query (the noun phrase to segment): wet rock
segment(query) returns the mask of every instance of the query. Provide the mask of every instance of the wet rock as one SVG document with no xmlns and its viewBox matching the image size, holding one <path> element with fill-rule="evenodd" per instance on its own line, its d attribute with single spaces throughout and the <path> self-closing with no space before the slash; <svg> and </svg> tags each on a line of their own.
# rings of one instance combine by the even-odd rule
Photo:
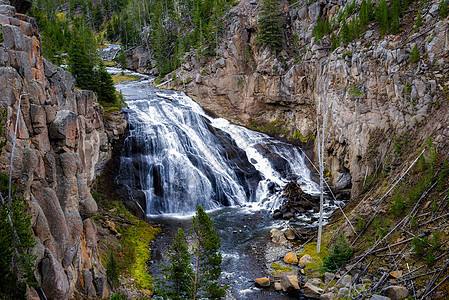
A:
<svg viewBox="0 0 449 300">
<path fill-rule="evenodd" d="M 270 285 L 270 279 L 266 277 L 262 278 L 256 278 L 255 281 L 256 286 L 263 287 L 269 287 Z"/>
<path fill-rule="evenodd" d="M 298 262 L 298 258 L 296 254 L 297 253 L 292 252 L 288 252 L 290 253 L 287 253 L 284 257 L 283 261 L 288 264 L 297 264 Z"/>
<path fill-rule="evenodd" d="M 388 297 L 393 300 L 401 300 L 408 297 L 409 293 L 409 292 L 406 287 L 400 286 L 389 286 L 382 290 L 382 294 Z"/>
<path fill-rule="evenodd" d="M 284 220 L 288 220 L 294 217 L 294 213 L 293 213 L 289 211 L 283 214 L 283 218 Z"/>
<path fill-rule="evenodd" d="M 273 214 L 273 218 L 276 219 L 281 219 L 283 217 L 283 213 L 279 210 L 275 210 Z"/>
<path fill-rule="evenodd" d="M 281 285 L 282 289 L 284 292 L 299 291 L 300 289 L 298 281 L 298 277 L 295 275 L 289 275 L 287 276 L 283 276 L 281 279 Z"/>
</svg>

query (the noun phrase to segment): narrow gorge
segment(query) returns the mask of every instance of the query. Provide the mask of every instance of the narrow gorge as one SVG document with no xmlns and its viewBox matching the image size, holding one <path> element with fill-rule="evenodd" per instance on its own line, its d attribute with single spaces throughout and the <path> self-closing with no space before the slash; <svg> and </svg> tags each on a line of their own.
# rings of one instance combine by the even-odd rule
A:
<svg viewBox="0 0 449 300">
<path fill-rule="evenodd" d="M 217 253 L 219 269 L 214 280 L 226 290 L 224 299 L 447 299 L 448 290 L 449 130 L 449 4 L 447 0 L 312 1 L 254 0 L 226 1 L 102 1 L 0 0 L 0 206 L 4 278 L 0 280 L 0 298 L 10 299 L 185 299 L 216 298 L 204 290 L 197 292 L 204 271 L 201 240 L 195 229 L 200 205 L 214 221 L 208 224 L 219 235 Z M 182 296 L 170 263 L 174 254 L 188 256 L 188 268 L 195 271 Z M 324 198 L 324 230 L 318 234 L 321 191 Z M 9 203 L 24 205 L 24 222 Z M 19 244 L 24 231 L 33 242 L 23 249 Z M 179 249 L 175 249 L 180 227 L 186 233 Z M 29 259 L 29 275 L 20 261 Z"/>
</svg>

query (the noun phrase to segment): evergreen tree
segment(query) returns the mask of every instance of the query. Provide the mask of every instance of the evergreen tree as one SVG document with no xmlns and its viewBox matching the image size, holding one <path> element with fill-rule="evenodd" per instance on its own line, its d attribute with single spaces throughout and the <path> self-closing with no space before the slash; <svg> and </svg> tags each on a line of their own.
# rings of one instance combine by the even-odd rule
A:
<svg viewBox="0 0 449 300">
<path fill-rule="evenodd" d="M 416 44 L 415 45 L 412 50 L 410 56 L 410 62 L 414 63 L 418 62 L 420 58 L 419 51 Z"/>
<path fill-rule="evenodd" d="M 447 0 L 441 0 L 440 4 L 439 5 L 439 17 L 442 18 L 446 18 L 448 15 L 449 10 L 448 8 L 448 4 Z"/>
<path fill-rule="evenodd" d="M 193 283 L 194 273 L 191 264 L 191 256 L 188 251 L 188 247 L 185 239 L 185 235 L 182 229 L 178 227 L 178 232 L 174 239 L 169 256 L 169 266 L 163 267 L 166 283 L 159 282 L 159 286 L 157 290 L 157 295 L 165 299 L 181 300 L 182 299 L 192 299 L 193 295 Z"/>
<path fill-rule="evenodd" d="M 97 82 L 95 86 L 93 86 L 93 90 L 97 93 L 98 100 L 101 102 L 115 103 L 117 99 L 117 95 L 115 93 L 115 89 L 112 77 L 107 71 L 105 66 L 103 62 L 101 61 L 97 71 L 96 72 L 96 76 Z"/>
<path fill-rule="evenodd" d="M 12 197 L 11 208 L 7 207 L 6 202 L 0 201 L 0 269 L 2 273 L 0 277 L 0 299 L 25 299 L 26 284 L 31 284 L 34 278 L 34 262 L 36 258 L 27 251 L 35 245 L 35 240 L 32 234 L 31 225 L 31 216 L 26 213 L 26 207 L 24 197 Z M 8 194 L 8 176 L 0 175 L 0 196 L 3 200 L 3 195 Z"/>
<path fill-rule="evenodd" d="M 344 44 L 348 43 L 352 40 L 351 31 L 345 19 L 344 21 L 343 19 L 343 23 L 341 27 L 341 40 Z"/>
<path fill-rule="evenodd" d="M 373 19 L 373 15 L 372 4 L 370 0 L 367 2 L 364 0 L 363 0 L 361 6 L 359 15 L 360 25 L 363 31 L 364 30 L 365 30 L 370 21 Z"/>
<path fill-rule="evenodd" d="M 280 13 L 279 4 L 279 0 L 262 0 L 262 5 L 258 23 L 259 29 L 258 37 L 257 38 L 257 42 L 262 45 L 267 46 L 273 51 L 281 51 L 283 44 L 283 40 L 282 17 Z"/>
<path fill-rule="evenodd" d="M 400 24 L 401 3 L 401 0 L 392 0 L 391 5 L 390 15 L 391 19 L 391 32 L 395 34 L 398 32 Z"/>
<path fill-rule="evenodd" d="M 385 0 L 380 0 L 378 7 L 377 5 L 376 13 L 375 18 L 376 16 L 376 21 L 378 22 L 380 29 L 383 34 L 387 33 L 389 28 L 389 11 L 388 6 Z"/>
<path fill-rule="evenodd" d="M 218 278 L 220 277 L 221 271 L 222 256 L 219 250 L 221 243 L 221 239 L 215 227 L 213 222 L 201 206 L 198 206 L 196 215 L 193 218 L 193 231 L 196 239 L 195 260 L 196 265 L 195 269 L 194 292 L 194 299 L 196 299 L 200 293 L 205 297 L 211 299 L 219 299 L 225 295 L 226 287 L 220 286 L 218 283 Z"/>
<path fill-rule="evenodd" d="M 116 60 L 117 62 L 120 66 L 122 70 L 125 70 L 127 67 L 126 55 L 123 45 L 121 48 L 120 46 L 120 51 L 119 55 Z"/>
</svg>

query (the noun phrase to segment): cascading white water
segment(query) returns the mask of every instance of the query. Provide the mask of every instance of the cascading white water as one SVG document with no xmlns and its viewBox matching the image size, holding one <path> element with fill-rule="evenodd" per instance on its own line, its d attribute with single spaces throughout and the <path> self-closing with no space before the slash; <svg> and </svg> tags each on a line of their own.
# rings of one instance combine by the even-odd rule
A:
<svg viewBox="0 0 449 300">
<path fill-rule="evenodd" d="M 140 81 L 117 86 L 128 101 L 127 118 L 129 125 L 129 135 L 125 141 L 124 150 L 121 160 L 119 180 L 127 184 L 129 189 L 139 189 L 145 193 L 147 215 L 165 214 L 190 215 L 196 211 L 197 205 L 202 205 L 207 211 L 224 206 L 240 205 L 252 208 L 276 208 L 279 203 L 279 192 L 274 192 L 291 179 L 297 179 L 304 191 L 315 194 L 319 191 L 317 185 L 311 180 L 309 171 L 305 165 L 303 153 L 296 147 L 273 139 L 266 135 L 232 124 L 221 118 L 215 119 L 207 116 L 198 104 L 181 92 L 164 91 L 150 86 L 148 78 Z"/>
</svg>

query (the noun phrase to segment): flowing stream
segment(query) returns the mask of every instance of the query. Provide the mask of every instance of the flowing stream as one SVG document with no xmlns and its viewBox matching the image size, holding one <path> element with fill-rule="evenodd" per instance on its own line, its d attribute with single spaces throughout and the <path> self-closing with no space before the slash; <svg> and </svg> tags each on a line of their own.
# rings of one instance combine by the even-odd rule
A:
<svg viewBox="0 0 449 300">
<path fill-rule="evenodd" d="M 151 78 L 142 75 L 140 80 L 117 85 L 126 99 L 128 107 L 126 111 L 129 133 L 124 143 L 118 182 L 127 188 L 131 198 L 138 191 L 144 194 L 145 200 L 144 210 L 149 219 L 166 225 L 153 246 L 153 258 L 155 262 L 151 268 L 157 274 L 157 263 L 163 261 L 163 252 L 167 250 L 178 227 L 189 228 L 190 220 L 198 205 L 202 205 L 211 215 L 222 238 L 223 268 L 222 281 L 230 286 L 227 299 L 288 299 L 288 296 L 271 290 L 262 290 L 254 287 L 253 278 L 269 275 L 264 260 L 264 248 L 269 239 L 269 230 L 274 227 L 281 228 L 282 222 L 273 220 L 270 211 L 279 206 L 282 187 L 290 180 L 297 180 L 305 192 L 316 195 L 319 191 L 318 185 L 312 181 L 310 172 L 306 166 L 302 150 L 289 144 L 278 141 L 266 135 L 232 124 L 221 118 L 212 118 L 205 113 L 198 104 L 181 92 L 159 89 L 150 85 Z M 317 223 L 305 217 L 300 224 L 313 227 Z M 328 205 L 326 216 L 335 208 Z M 120 71 L 110 67 L 111 74 Z"/>
</svg>

